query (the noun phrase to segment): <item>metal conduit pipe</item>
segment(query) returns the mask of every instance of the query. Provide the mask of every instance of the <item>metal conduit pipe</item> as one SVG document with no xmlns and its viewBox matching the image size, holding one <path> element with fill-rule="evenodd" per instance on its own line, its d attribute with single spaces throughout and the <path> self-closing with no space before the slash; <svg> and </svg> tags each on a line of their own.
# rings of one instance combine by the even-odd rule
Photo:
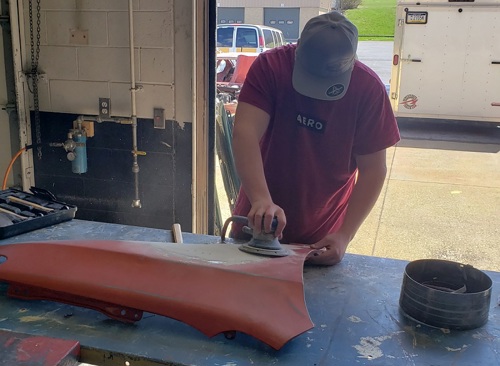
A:
<svg viewBox="0 0 500 366">
<path fill-rule="evenodd" d="M 131 125 L 133 121 L 129 118 L 114 117 L 110 117 L 103 119 L 99 116 L 89 115 L 81 115 L 77 117 L 77 123 L 78 121 L 82 122 L 87 121 L 99 123 L 115 123 L 120 124 Z"/>
<path fill-rule="evenodd" d="M 132 202 L 132 208 L 141 208 L 141 204 L 139 196 L 139 168 L 137 156 L 138 156 L 137 145 L 137 126 L 136 103 L 136 92 L 137 90 L 135 82 L 135 66 L 134 43 L 133 11 L 133 0 L 129 0 L 129 31 L 130 53 L 130 63 L 131 85 L 130 92 L 131 90 L 131 108 L 132 130 L 132 141 L 133 145 L 132 149 L 133 159 L 132 171 L 134 174 L 134 179 L 135 197 Z"/>
</svg>

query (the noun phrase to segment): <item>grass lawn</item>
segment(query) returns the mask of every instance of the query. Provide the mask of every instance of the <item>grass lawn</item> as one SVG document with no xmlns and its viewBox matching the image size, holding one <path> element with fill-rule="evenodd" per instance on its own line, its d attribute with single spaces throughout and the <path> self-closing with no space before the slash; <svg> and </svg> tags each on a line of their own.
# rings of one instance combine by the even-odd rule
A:
<svg viewBox="0 0 500 366">
<path fill-rule="evenodd" d="M 361 4 L 358 8 L 345 11 L 345 15 L 358 27 L 359 37 L 360 41 L 371 40 L 382 40 L 393 41 L 395 24 L 396 0 L 363 0 Z"/>
</svg>

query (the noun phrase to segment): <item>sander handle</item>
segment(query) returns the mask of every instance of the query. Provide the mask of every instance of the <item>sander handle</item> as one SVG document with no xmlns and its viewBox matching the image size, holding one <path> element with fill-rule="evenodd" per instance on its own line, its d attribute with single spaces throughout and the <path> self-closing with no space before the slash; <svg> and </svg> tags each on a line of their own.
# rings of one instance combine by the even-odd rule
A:
<svg viewBox="0 0 500 366">
<path fill-rule="evenodd" d="M 234 222 L 239 223 L 246 225 L 248 225 L 248 218 L 244 216 L 233 215 L 226 220 L 221 231 L 221 243 L 224 243 L 227 230 L 228 227 L 230 223 Z"/>
<path fill-rule="evenodd" d="M 267 233 L 261 232 L 255 235 L 253 231 L 248 225 L 248 218 L 244 216 L 233 215 L 226 220 L 221 231 L 221 243 L 224 243 L 226 235 L 227 229 L 230 223 L 234 222 L 239 223 L 244 225 L 242 229 L 244 233 L 252 235 L 255 239 L 268 240 L 271 238 L 269 237 L 274 238 L 274 234 L 276 229 L 278 225 L 278 221 L 277 217 L 274 217 L 271 226 L 271 232 Z"/>
<path fill-rule="evenodd" d="M 278 220 L 277 217 L 274 217 L 271 224 L 271 230 L 270 232 L 266 232 L 262 230 L 258 233 L 254 232 L 254 230 L 246 226 L 242 229 L 244 233 L 251 234 L 254 239 L 266 241 L 272 241 L 275 237 L 275 232 L 278 224 Z M 264 226 L 263 222 L 262 224 L 262 228 Z"/>
</svg>

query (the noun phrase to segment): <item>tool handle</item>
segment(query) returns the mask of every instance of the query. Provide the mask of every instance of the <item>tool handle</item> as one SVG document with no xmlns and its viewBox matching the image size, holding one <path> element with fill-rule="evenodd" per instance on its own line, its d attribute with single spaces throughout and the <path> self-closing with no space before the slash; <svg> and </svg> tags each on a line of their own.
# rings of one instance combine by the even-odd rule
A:
<svg viewBox="0 0 500 366">
<path fill-rule="evenodd" d="M 234 222 L 239 223 L 241 223 L 245 225 L 248 225 L 248 218 L 244 216 L 233 215 L 226 220 L 221 231 L 221 243 L 225 243 L 226 232 L 230 223 Z"/>
<path fill-rule="evenodd" d="M 278 221 L 277 217 L 274 217 L 272 221 L 271 228 L 272 232 L 274 233 L 278 225 Z"/>
<path fill-rule="evenodd" d="M 14 202 L 19 203 L 26 206 L 30 206 L 37 209 L 42 211 L 49 212 L 53 211 L 53 209 L 42 206 L 35 203 L 30 202 L 13 196 L 9 196 L 7 197 L 10 201 Z"/>
<path fill-rule="evenodd" d="M 27 219 L 25 218 L 27 217 L 19 215 L 11 211 L 4 209 L 0 207 L 0 212 L 2 212 L 13 216 L 17 218 L 23 219 Z"/>
</svg>

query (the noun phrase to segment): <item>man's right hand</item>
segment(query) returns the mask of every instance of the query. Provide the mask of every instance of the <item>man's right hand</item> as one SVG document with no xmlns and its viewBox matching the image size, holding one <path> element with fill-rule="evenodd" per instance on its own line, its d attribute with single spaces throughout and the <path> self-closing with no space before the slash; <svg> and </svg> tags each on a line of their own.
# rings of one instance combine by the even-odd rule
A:
<svg viewBox="0 0 500 366">
<path fill-rule="evenodd" d="M 271 201 L 258 201 L 253 203 L 250 211 L 248 217 L 249 226 L 257 233 L 264 231 L 266 233 L 272 232 L 272 222 L 274 217 L 276 217 L 278 224 L 275 230 L 275 236 L 281 239 L 283 230 L 286 225 L 286 216 L 282 208 Z"/>
</svg>

